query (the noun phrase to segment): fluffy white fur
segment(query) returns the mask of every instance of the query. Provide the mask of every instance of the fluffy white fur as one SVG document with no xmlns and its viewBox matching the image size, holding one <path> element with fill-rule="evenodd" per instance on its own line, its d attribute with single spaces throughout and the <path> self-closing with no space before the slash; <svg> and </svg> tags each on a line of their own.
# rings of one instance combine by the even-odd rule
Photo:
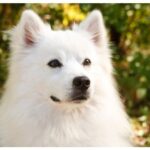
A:
<svg viewBox="0 0 150 150">
<path fill-rule="evenodd" d="M 0 145 L 3 146 L 130 146 L 129 138 L 130 134 L 130 127 L 128 123 L 127 117 L 116 89 L 112 74 L 112 67 L 106 31 L 101 13 L 95 9 L 80 25 L 76 26 L 71 30 L 61 31 L 53 31 L 49 26 L 44 24 L 40 18 L 31 10 L 27 10 L 23 12 L 20 22 L 13 30 L 11 34 L 11 54 L 9 70 L 9 76 L 6 85 L 6 89 L 4 93 L 0 107 Z M 69 96 L 72 91 L 72 81 L 74 77 L 83 75 L 87 76 L 91 79 L 90 94 L 90 98 L 85 102 L 81 104 L 76 104 L 69 102 Z M 63 67 L 59 68 L 51 68 L 46 64 L 51 60 L 57 58 L 62 62 Z M 50 98 L 51 95 L 55 95 L 63 101 L 60 103 L 53 102 Z M 85 58 L 91 59 L 91 66 L 83 66 L 82 63 Z"/>
</svg>

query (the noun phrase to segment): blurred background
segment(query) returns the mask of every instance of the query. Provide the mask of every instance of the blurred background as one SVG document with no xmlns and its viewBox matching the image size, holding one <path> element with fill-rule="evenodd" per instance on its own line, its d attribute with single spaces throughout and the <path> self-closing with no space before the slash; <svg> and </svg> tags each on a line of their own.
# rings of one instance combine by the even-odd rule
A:
<svg viewBox="0 0 150 150">
<path fill-rule="evenodd" d="M 21 14 L 24 9 L 32 9 L 36 12 L 42 17 L 44 21 L 50 23 L 53 29 L 64 29 L 70 27 L 75 22 L 77 23 L 84 19 L 88 13 L 94 9 L 101 10 L 104 16 L 104 18 L 108 31 L 110 39 L 110 46 L 112 49 L 112 55 L 113 62 L 115 69 L 115 76 L 117 80 L 122 100 L 126 107 L 127 112 L 130 117 L 130 121 L 133 128 L 135 134 L 132 138 L 135 144 L 139 146 L 150 146 L 150 4 L 0 4 L 0 96 L 2 95 L 4 88 L 4 84 L 6 80 L 8 71 L 7 69 L 8 59 L 10 52 L 8 42 L 9 44 L 9 39 L 8 35 L 2 32 L 3 31 L 10 29 L 16 25 L 19 19 Z"/>
</svg>

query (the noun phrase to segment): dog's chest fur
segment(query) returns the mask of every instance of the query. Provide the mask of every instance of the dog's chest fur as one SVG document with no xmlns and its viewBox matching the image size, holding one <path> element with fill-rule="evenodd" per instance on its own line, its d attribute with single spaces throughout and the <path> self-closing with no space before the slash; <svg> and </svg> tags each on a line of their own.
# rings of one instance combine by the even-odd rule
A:
<svg viewBox="0 0 150 150">
<path fill-rule="evenodd" d="M 37 109 L 34 109 L 34 104 L 26 105 L 20 104 L 7 108 L 10 110 L 5 109 L 6 112 L 1 119 L 0 133 L 3 138 L 0 142 L 2 146 L 8 145 L 6 146 L 103 146 L 105 145 L 110 146 L 117 145 L 119 140 L 119 145 L 127 145 L 128 143 L 124 138 L 121 132 L 122 130 L 122 126 L 117 126 L 117 121 L 112 118 L 108 118 L 106 115 L 103 119 L 103 112 L 99 110 L 99 106 L 94 107 L 90 106 L 90 105 L 82 109 L 76 109 L 70 112 L 63 112 L 59 110 L 48 110 L 48 106 L 41 106 Z M 25 110 L 27 106 L 28 110 Z M 24 109 L 24 111 L 21 110 Z"/>
</svg>

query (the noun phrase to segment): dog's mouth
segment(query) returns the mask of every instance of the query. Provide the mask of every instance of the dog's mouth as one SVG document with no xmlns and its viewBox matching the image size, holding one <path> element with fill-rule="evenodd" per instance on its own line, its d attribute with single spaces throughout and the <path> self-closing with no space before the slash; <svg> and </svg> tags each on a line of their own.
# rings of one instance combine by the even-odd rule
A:
<svg viewBox="0 0 150 150">
<path fill-rule="evenodd" d="M 73 98 L 71 101 L 71 102 L 76 103 L 82 103 L 87 100 L 89 96 L 87 95 L 78 95 L 74 97 Z"/>
<path fill-rule="evenodd" d="M 72 97 L 70 101 L 69 99 L 68 102 L 75 103 L 82 103 L 88 99 L 89 97 L 89 95 L 79 95 Z M 53 102 L 60 103 L 62 102 L 60 99 L 55 96 L 50 96 L 50 97 Z"/>
</svg>

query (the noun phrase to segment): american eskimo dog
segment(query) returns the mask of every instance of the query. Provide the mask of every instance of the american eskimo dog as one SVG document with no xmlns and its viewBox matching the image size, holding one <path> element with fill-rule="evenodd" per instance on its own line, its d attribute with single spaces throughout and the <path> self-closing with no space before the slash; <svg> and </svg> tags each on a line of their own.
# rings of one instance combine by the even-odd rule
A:
<svg viewBox="0 0 150 150">
<path fill-rule="evenodd" d="M 18 25 L 11 31 L 11 54 L 9 70 L 9 76 L 5 87 L 6 89 L 2 98 L 0 109 L 0 145 L 3 146 L 129 146 L 130 128 L 127 117 L 118 95 L 112 73 L 111 53 L 108 44 L 107 34 L 101 13 L 97 10 L 92 11 L 85 20 L 78 25 L 75 25 L 72 30 L 56 31 L 52 30 L 49 25 L 43 23 L 43 21 L 31 10 L 25 10 Z"/>
</svg>

